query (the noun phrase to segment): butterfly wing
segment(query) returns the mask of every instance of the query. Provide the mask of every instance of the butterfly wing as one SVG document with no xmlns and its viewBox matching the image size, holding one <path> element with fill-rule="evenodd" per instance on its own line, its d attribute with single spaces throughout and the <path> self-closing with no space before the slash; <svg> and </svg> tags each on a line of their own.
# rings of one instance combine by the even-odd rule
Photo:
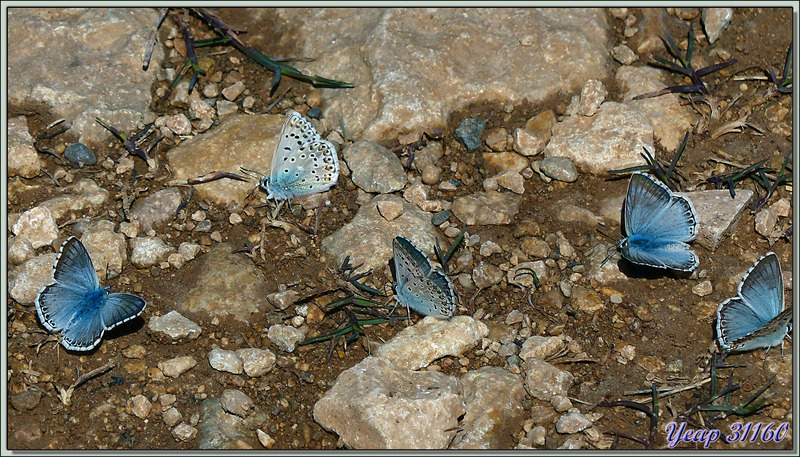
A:
<svg viewBox="0 0 800 457">
<path fill-rule="evenodd" d="M 44 287 L 37 295 L 35 303 L 38 316 L 43 325 L 51 332 L 59 332 L 68 326 L 84 302 L 86 292 L 76 289 L 66 287 L 59 283 L 55 283 Z"/>
<path fill-rule="evenodd" d="M 765 322 L 756 314 L 752 307 L 747 304 L 739 297 L 734 297 L 723 302 L 718 309 L 717 332 L 719 344 L 722 350 L 728 352 L 739 352 L 762 348 L 772 347 L 780 344 L 788 331 L 788 326 L 792 316 L 791 308 L 784 310 L 770 320 Z"/>
<path fill-rule="evenodd" d="M 777 255 L 772 251 L 763 256 L 748 270 L 738 288 L 738 294 L 746 303 L 750 304 L 756 314 L 765 322 L 778 315 L 784 308 L 784 299 L 781 267 Z"/>
<path fill-rule="evenodd" d="M 50 331 L 60 331 L 68 326 L 85 302 L 86 296 L 99 288 L 99 282 L 90 257 L 81 242 L 75 237 L 70 237 L 62 245 L 54 265 L 53 278 L 54 282 L 44 287 L 37 295 L 35 302 L 38 316 L 45 327 Z"/>
<path fill-rule="evenodd" d="M 697 256 L 691 251 L 687 243 L 695 239 L 697 235 L 697 222 L 693 205 L 690 200 L 682 196 L 673 195 L 667 187 L 642 173 L 634 173 L 631 177 L 625 202 L 624 221 L 624 229 L 626 236 L 620 243 L 623 256 L 632 262 L 659 268 L 668 268 L 686 271 L 694 270 L 700 264 Z"/>
<path fill-rule="evenodd" d="M 74 237 L 69 237 L 62 245 L 54 267 L 53 279 L 65 287 L 80 290 L 90 290 L 99 288 L 99 281 L 91 259 L 87 251 L 78 238 Z"/>
<path fill-rule="evenodd" d="M 633 243 L 629 243 L 622 248 L 622 253 L 625 258 L 635 263 L 658 268 L 666 268 L 683 271 L 693 271 L 699 264 L 699 260 L 696 255 L 686 243 L 678 242 L 656 247 L 641 247 Z"/>
<path fill-rule="evenodd" d="M 146 306 L 146 302 L 141 298 L 132 294 L 122 293 L 114 293 L 108 295 L 100 311 L 104 328 L 109 330 L 140 315 Z"/>
<path fill-rule="evenodd" d="M 331 142 L 322 139 L 308 120 L 298 113 L 293 111 L 289 115 L 282 129 L 277 147 L 272 159 L 271 172 L 265 186 L 270 197 L 279 200 L 283 200 L 326 191 L 338 181 L 339 171 L 339 163 L 335 148 Z"/>
<path fill-rule="evenodd" d="M 678 241 L 688 243 L 696 238 L 698 229 L 697 222 L 693 205 L 689 199 L 683 196 L 675 195 L 664 185 L 645 174 L 636 172 L 632 174 L 625 202 L 625 230 L 627 235 L 637 234 L 654 236 L 671 242 Z"/>
<path fill-rule="evenodd" d="M 92 294 L 86 298 L 62 333 L 62 345 L 69 350 L 80 351 L 87 351 L 93 349 L 101 341 L 105 328 L 102 321 L 100 310 L 103 304 L 103 300 L 106 295 L 104 289 L 102 294 Z"/>
<path fill-rule="evenodd" d="M 769 252 L 760 258 L 747 272 L 738 286 L 738 296 L 724 301 L 718 308 L 717 330 L 720 347 L 726 351 L 745 351 L 763 347 L 771 347 L 780 343 L 788 331 L 788 324 L 791 317 L 791 309 L 784 309 L 783 289 L 781 267 L 776 254 Z"/>
<path fill-rule="evenodd" d="M 393 243 L 395 267 L 397 278 L 395 289 L 398 300 L 423 315 L 431 315 L 442 318 L 451 318 L 455 308 L 454 294 L 448 277 L 432 267 L 426 256 L 404 237 L 396 237 Z"/>
</svg>

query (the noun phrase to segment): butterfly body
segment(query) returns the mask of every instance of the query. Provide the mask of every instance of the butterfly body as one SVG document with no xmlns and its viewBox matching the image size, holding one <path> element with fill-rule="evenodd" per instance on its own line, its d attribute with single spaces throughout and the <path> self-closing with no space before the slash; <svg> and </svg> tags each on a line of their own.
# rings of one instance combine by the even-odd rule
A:
<svg viewBox="0 0 800 457">
<path fill-rule="evenodd" d="M 280 201 L 326 191 L 337 182 L 339 174 L 339 165 L 336 150 L 332 143 L 322 139 L 308 120 L 293 110 L 288 116 L 282 128 L 277 146 L 273 155 L 270 175 L 260 180 L 260 187 L 266 191 L 270 199 Z"/>
<path fill-rule="evenodd" d="M 667 187 L 644 174 L 636 172 L 632 174 L 625 201 L 623 218 L 625 235 L 618 245 L 623 257 L 633 263 L 658 268 L 691 271 L 698 266 L 699 260 L 688 244 L 696 238 L 698 230 L 697 220 L 694 208 L 690 200 L 685 197 L 673 194 Z"/>
<path fill-rule="evenodd" d="M 44 287 L 37 295 L 35 303 L 38 315 L 42 323 L 50 332 L 62 332 L 62 345 L 69 350 L 84 351 L 93 349 L 101 340 L 104 332 L 132 319 L 141 314 L 146 304 L 144 300 L 137 296 L 123 293 L 109 293 L 109 287 L 101 287 L 91 260 L 85 248 L 77 238 L 71 236 L 62 246 L 54 266 L 53 283 Z"/>
<path fill-rule="evenodd" d="M 784 309 L 783 287 L 781 269 L 777 256 L 770 252 L 760 258 L 746 273 L 739 285 L 737 296 L 728 299 L 721 303 L 717 311 L 717 334 L 721 349 L 726 352 L 742 352 L 760 348 L 767 348 L 780 345 L 788 331 L 789 322 L 792 317 L 792 308 Z"/>
<path fill-rule="evenodd" d="M 449 278 L 439 270 L 432 267 L 428 258 L 406 238 L 398 236 L 393 241 L 394 258 L 396 275 L 395 290 L 395 297 L 399 303 L 424 315 L 431 315 L 441 318 L 449 319 L 455 310 L 455 296 Z"/>
</svg>

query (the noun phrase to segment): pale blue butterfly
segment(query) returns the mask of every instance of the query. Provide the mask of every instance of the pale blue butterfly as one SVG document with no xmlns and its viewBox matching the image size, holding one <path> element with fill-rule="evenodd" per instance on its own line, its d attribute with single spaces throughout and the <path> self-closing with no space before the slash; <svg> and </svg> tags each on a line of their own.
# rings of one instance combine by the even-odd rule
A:
<svg viewBox="0 0 800 457">
<path fill-rule="evenodd" d="M 720 346 L 724 352 L 739 352 L 752 350 L 758 348 L 768 348 L 781 344 L 788 331 L 792 314 L 792 308 L 784 309 L 784 298 L 781 268 L 777 255 L 771 251 L 760 258 L 748 271 L 738 286 L 738 295 L 728 299 L 719 305 L 717 312 L 717 333 Z"/>
<path fill-rule="evenodd" d="M 433 268 L 428 258 L 406 238 L 399 236 L 393 240 L 393 246 L 396 281 L 394 285 L 397 302 L 423 315 L 430 315 L 441 318 L 451 318 L 456 308 L 455 295 L 451 283 L 448 277 L 438 269 Z"/>
<path fill-rule="evenodd" d="M 101 288 L 90 256 L 78 238 L 72 236 L 63 243 L 55 263 L 52 277 L 54 282 L 46 286 L 38 293 L 35 303 L 40 322 L 51 332 L 62 332 L 62 345 L 69 350 L 86 351 L 93 349 L 101 340 L 104 332 L 132 319 L 141 314 L 146 304 L 144 300 L 137 296 L 124 293 L 108 293 L 108 287 Z"/>
<path fill-rule="evenodd" d="M 280 201 L 326 191 L 337 182 L 340 170 L 336 150 L 332 143 L 321 138 L 308 119 L 293 110 L 288 116 L 282 128 L 277 146 L 273 155 L 270 174 L 260 180 L 260 187 L 267 192 L 268 198 Z"/>
<path fill-rule="evenodd" d="M 644 173 L 632 173 L 624 205 L 624 229 L 625 237 L 617 244 L 624 258 L 633 263 L 652 267 L 685 271 L 692 271 L 698 266 L 699 260 L 688 244 L 696 238 L 698 231 L 698 226 L 694 208 L 690 200 L 683 196 L 673 194 L 667 187 Z"/>
</svg>

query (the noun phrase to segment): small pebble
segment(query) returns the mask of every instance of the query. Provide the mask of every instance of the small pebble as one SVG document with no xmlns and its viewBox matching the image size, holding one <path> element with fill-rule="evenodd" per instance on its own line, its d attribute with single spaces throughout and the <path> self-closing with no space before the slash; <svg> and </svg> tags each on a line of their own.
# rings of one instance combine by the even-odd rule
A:
<svg viewBox="0 0 800 457">
<path fill-rule="evenodd" d="M 694 294 L 702 297 L 710 294 L 713 290 L 712 284 L 708 279 L 699 283 L 692 287 L 692 291 Z"/>
<path fill-rule="evenodd" d="M 448 220 L 451 216 L 451 212 L 446 210 L 442 210 L 433 214 L 431 220 L 433 225 L 439 226 Z"/>
<path fill-rule="evenodd" d="M 454 138 L 465 146 L 468 152 L 472 152 L 478 149 L 481 145 L 481 136 L 486 126 L 486 122 L 479 118 L 467 118 L 462 121 L 456 129 L 454 133 Z"/>
<path fill-rule="evenodd" d="M 307 115 L 308 118 L 315 119 L 319 119 L 322 113 L 320 107 L 316 106 L 308 110 Z"/>
<path fill-rule="evenodd" d="M 426 164 L 422 170 L 422 179 L 423 183 L 430 185 L 435 184 L 439 182 L 440 174 L 440 169 L 436 165 L 430 164 Z"/>
<path fill-rule="evenodd" d="M 81 143 L 73 143 L 68 145 L 64 151 L 64 157 L 70 162 L 77 165 L 95 165 L 97 162 L 97 157 L 87 146 Z"/>
<path fill-rule="evenodd" d="M 445 231 L 445 236 L 449 237 L 450 238 L 454 238 L 458 236 L 461 232 L 461 230 L 455 227 L 448 227 Z"/>
</svg>

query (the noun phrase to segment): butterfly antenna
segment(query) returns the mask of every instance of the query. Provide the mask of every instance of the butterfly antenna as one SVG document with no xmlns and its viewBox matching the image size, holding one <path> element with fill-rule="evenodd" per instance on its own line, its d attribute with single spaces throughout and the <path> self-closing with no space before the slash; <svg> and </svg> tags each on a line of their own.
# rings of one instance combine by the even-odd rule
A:
<svg viewBox="0 0 800 457">
<path fill-rule="evenodd" d="M 247 205 L 249 200 L 253 197 L 255 193 L 259 188 L 259 186 L 255 186 L 248 194 L 245 199 L 245 205 Z"/>
<path fill-rule="evenodd" d="M 611 258 L 615 257 L 616 252 L 616 248 L 617 247 L 613 246 L 607 249 L 607 255 L 603 261 L 601 263 L 599 268 L 602 269 L 603 267 Z"/>
<path fill-rule="evenodd" d="M 257 171 L 244 168 L 245 167 L 240 167 L 240 171 L 247 174 L 252 177 L 256 177 L 258 176 L 265 177 L 266 175 Z"/>
</svg>

